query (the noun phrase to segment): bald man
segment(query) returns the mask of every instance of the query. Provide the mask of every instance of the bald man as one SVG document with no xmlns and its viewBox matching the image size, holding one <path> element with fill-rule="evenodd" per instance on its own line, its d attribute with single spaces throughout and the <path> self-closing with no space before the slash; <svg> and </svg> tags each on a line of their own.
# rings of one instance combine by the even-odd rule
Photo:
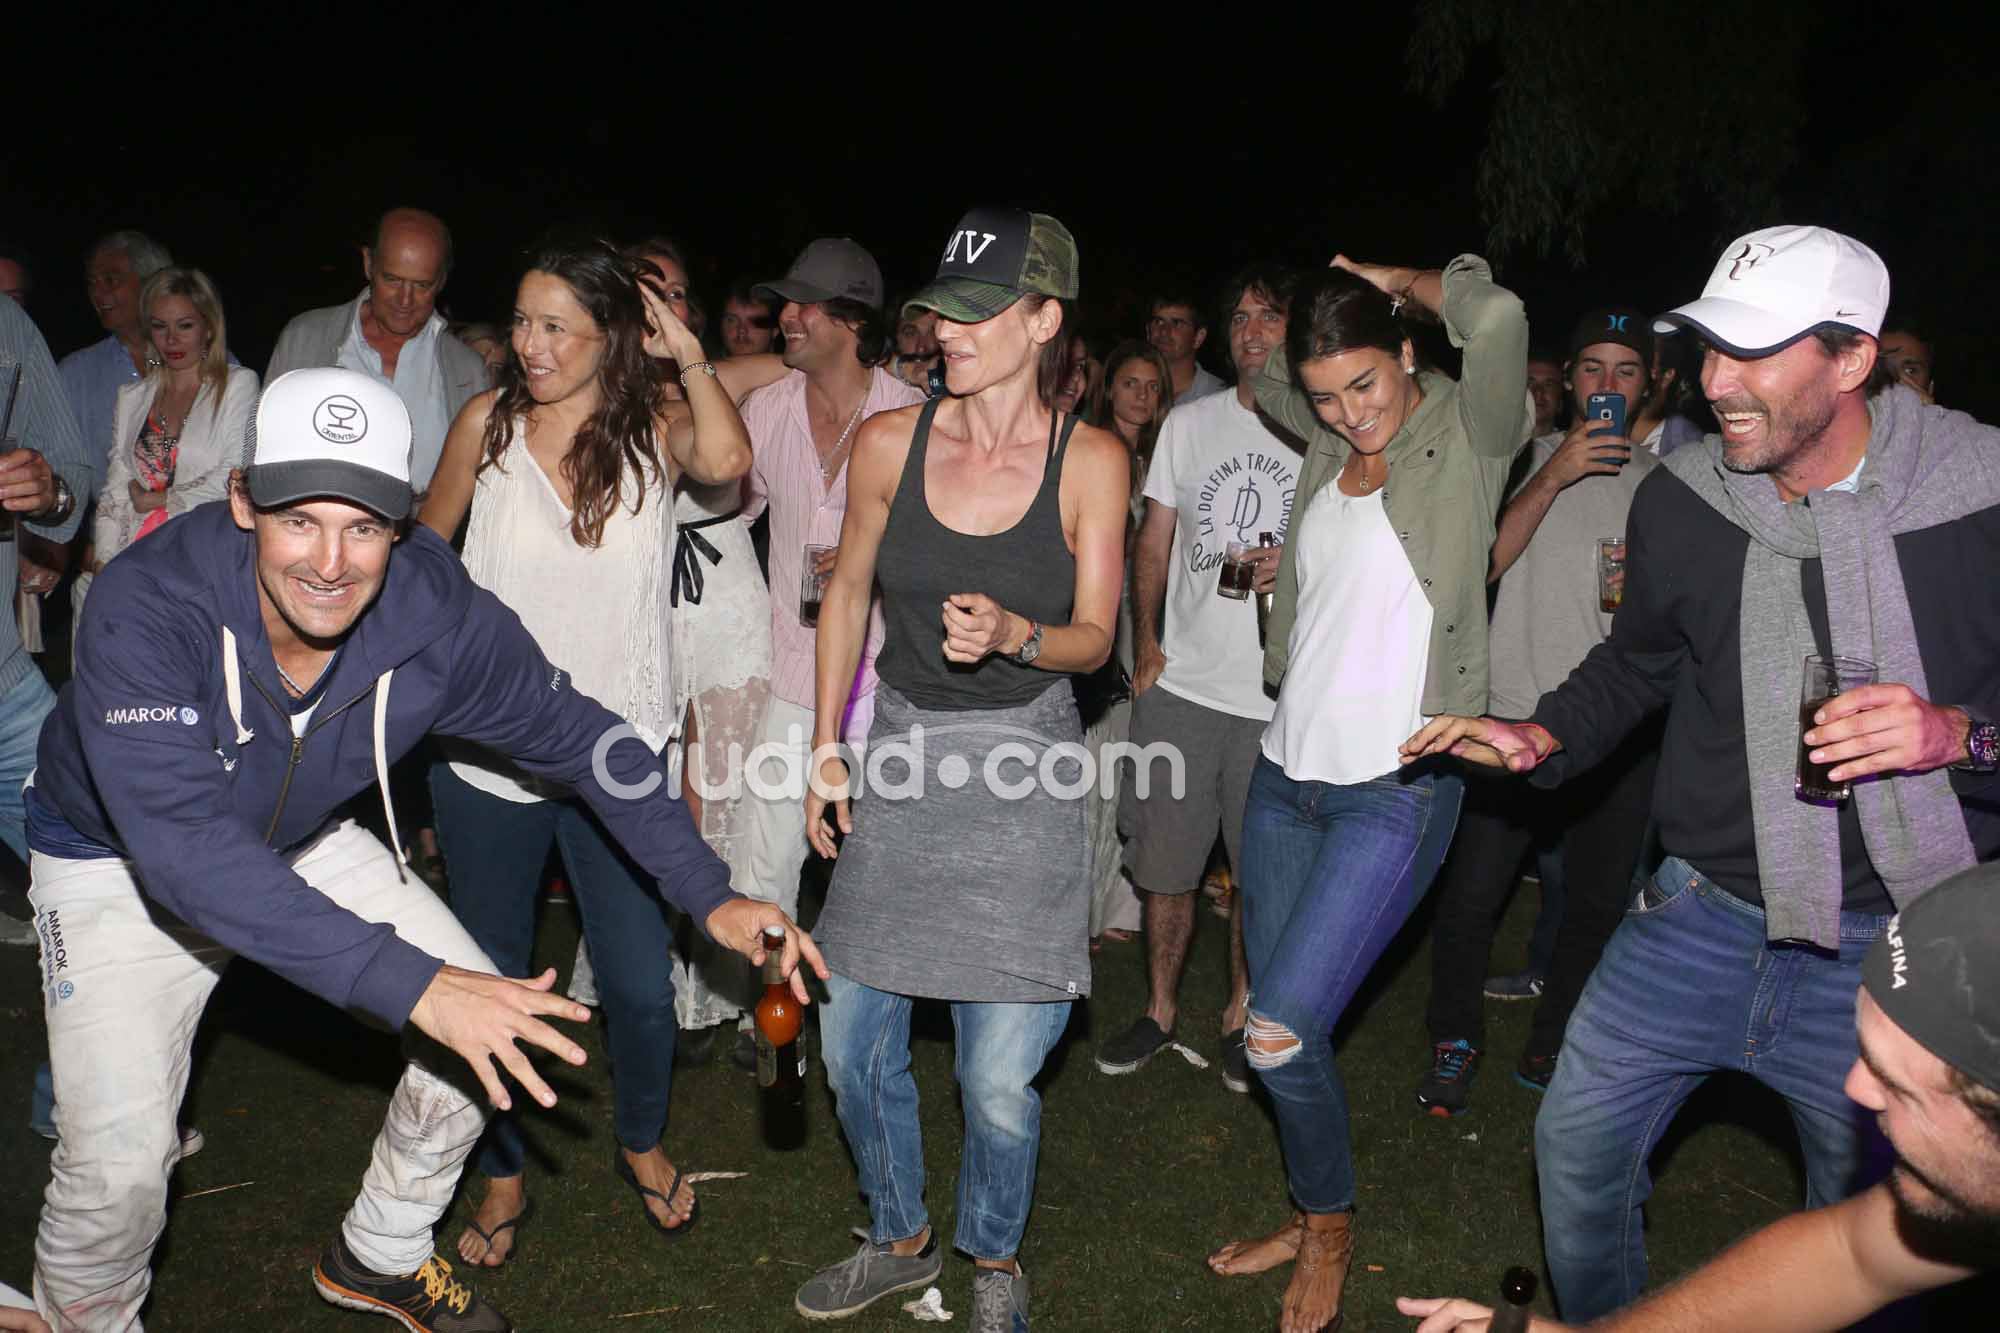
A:
<svg viewBox="0 0 2000 1333">
<path fill-rule="evenodd" d="M 411 483 L 420 492 L 428 486 L 452 420 L 467 400 L 491 385 L 487 368 L 478 355 L 448 333 L 445 321 L 434 310 L 452 265 L 451 232 L 438 217 L 415 208 L 396 208 L 381 216 L 370 244 L 359 248 L 367 286 L 353 301 L 307 312 L 293 319 L 281 333 L 265 376 L 267 385 L 292 368 L 337 366 L 361 372 L 393 388 L 408 408 L 413 428 Z"/>
</svg>

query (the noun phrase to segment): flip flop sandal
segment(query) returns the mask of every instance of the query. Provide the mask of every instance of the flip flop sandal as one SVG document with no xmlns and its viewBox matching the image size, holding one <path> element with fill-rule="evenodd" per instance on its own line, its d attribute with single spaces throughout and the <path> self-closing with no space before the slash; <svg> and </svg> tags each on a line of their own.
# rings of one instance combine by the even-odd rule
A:
<svg viewBox="0 0 2000 1333">
<path fill-rule="evenodd" d="M 658 1218 L 645 1203 L 646 1198 L 658 1199 L 670 1211 L 684 1173 L 678 1166 L 666 1193 L 651 1189 L 639 1182 L 633 1169 L 620 1150 L 614 1150 L 614 1172 L 641 1196 L 642 1213 L 648 1223 L 655 1229 L 670 1239 L 677 1239 L 693 1229 L 700 1215 L 700 1200 L 697 1195 L 685 1220 L 677 1225 L 669 1226 Z"/>
<path fill-rule="evenodd" d="M 510 1229 L 515 1232 L 514 1242 L 507 1255 L 499 1264 L 469 1263 L 469 1266 L 488 1271 L 499 1271 L 520 1254 L 521 1235 L 520 1228 L 532 1218 L 535 1210 L 534 1200 L 530 1198 L 525 1201 L 520 1213 L 497 1224 L 489 1231 L 482 1229 L 475 1220 L 467 1219 L 465 1225 L 487 1243 L 489 1255 L 499 1234 Z"/>
</svg>

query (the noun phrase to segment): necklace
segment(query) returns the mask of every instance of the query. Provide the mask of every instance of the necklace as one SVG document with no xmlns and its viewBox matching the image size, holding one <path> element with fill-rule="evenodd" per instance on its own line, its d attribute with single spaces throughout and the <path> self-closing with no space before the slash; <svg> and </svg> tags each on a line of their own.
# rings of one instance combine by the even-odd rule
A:
<svg viewBox="0 0 2000 1333">
<path fill-rule="evenodd" d="M 303 698 L 308 691 L 308 687 L 302 687 L 286 672 L 281 663 L 278 663 L 274 656 L 273 663 L 285 688 L 296 698 Z M 326 671 L 323 663 L 320 675 L 315 677 L 315 686 Z"/>
<path fill-rule="evenodd" d="M 845 456 L 843 450 L 861 418 L 866 402 L 865 394 L 847 424 L 826 457 L 819 462 L 823 483 L 830 485 L 833 476 L 837 474 Z"/>
</svg>

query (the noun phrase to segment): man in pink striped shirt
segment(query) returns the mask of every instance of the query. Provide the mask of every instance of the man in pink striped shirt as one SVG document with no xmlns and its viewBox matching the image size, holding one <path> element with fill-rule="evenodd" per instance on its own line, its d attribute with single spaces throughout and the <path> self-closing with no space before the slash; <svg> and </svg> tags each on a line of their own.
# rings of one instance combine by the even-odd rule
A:
<svg viewBox="0 0 2000 1333">
<path fill-rule="evenodd" d="M 779 316 L 788 376 L 749 395 L 740 409 L 754 446 L 745 523 L 769 509 L 772 658 L 770 706 L 756 747 L 768 755 L 790 755 L 792 764 L 774 757 L 759 764 L 751 790 L 750 882 L 733 886 L 746 895 L 796 908 L 807 847 L 802 785 L 794 795 L 788 783 L 805 779 L 814 720 L 816 630 L 800 618 L 806 546 L 837 547 L 846 504 L 848 455 L 861 422 L 878 412 L 923 401 L 922 393 L 881 368 L 893 348 L 883 310 L 883 281 L 875 260 L 850 238 L 823 238 L 808 245 L 783 279 L 757 286 L 755 294 L 784 304 Z M 852 744 L 864 742 L 873 711 L 874 661 L 884 634 L 879 603 L 871 612 L 869 633 L 853 689 L 844 735 Z M 735 1057 L 744 1068 L 754 1068 L 746 977 L 744 1012 Z M 818 561 L 820 572 L 832 568 L 831 554 Z"/>
</svg>

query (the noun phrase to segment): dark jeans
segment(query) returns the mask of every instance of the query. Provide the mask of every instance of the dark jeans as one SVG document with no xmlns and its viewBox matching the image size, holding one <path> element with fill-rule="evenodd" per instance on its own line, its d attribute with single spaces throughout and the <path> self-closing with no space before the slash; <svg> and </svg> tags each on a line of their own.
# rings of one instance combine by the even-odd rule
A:
<svg viewBox="0 0 2000 1333">
<path fill-rule="evenodd" d="M 1252 774 L 1244 826 L 1241 884 L 1250 993 L 1250 1031 L 1272 1022 L 1299 1039 L 1298 1047 L 1275 1057 L 1251 1049 L 1250 1062 L 1273 1101 L 1291 1193 L 1298 1207 L 1314 1214 L 1351 1210 L 1355 1193 L 1347 1100 L 1333 1052 L 1332 1030 L 1360 985 L 1430 886 L 1452 836 L 1463 785 L 1459 776 L 1404 772 L 1350 785 L 1294 780 L 1261 755 Z"/>
<path fill-rule="evenodd" d="M 649 1151 L 659 1144 L 667 1114 L 677 1030 L 669 955 L 672 927 L 669 911 L 647 877 L 624 856 L 589 809 L 576 801 L 512 802 L 477 790 L 440 762 L 431 772 L 431 789 L 453 911 L 503 976 L 526 977 L 531 964 L 537 889 L 551 844 L 559 846 L 591 953 L 605 1015 L 614 1079 L 614 1133 L 621 1146 L 635 1153 Z M 476 1168 L 491 1179 L 517 1176 L 524 1170 L 525 1148 L 516 1112 L 495 1112 L 482 1143 Z"/>
<path fill-rule="evenodd" d="M 1441 874 L 1433 930 L 1433 982 L 1426 1020 L 1434 1043 L 1462 1039 L 1484 1048 L 1482 990 L 1499 913 L 1514 885 L 1525 853 L 1538 841 L 1556 840 L 1563 866 L 1565 899 L 1542 995 L 1536 1007 L 1525 1055 L 1542 1056 L 1557 1054 L 1574 1005 L 1632 896 L 1632 876 L 1647 826 L 1657 754 L 1650 726 L 1596 767 L 1554 790 L 1538 789 L 1517 778 L 1499 777 L 1471 780 L 1451 853 Z"/>
</svg>

